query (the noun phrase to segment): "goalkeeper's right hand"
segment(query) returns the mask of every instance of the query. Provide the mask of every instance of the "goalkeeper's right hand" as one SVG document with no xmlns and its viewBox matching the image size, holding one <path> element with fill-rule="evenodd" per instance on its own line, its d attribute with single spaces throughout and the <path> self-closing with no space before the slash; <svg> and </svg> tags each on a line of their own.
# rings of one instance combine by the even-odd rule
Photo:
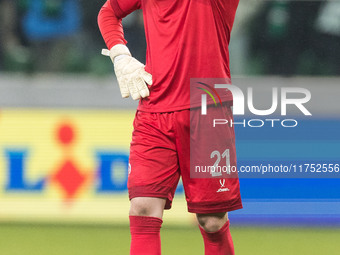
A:
<svg viewBox="0 0 340 255">
<path fill-rule="evenodd" d="M 131 56 L 129 49 L 123 44 L 117 44 L 110 49 L 112 50 L 103 49 L 102 54 L 110 57 L 114 65 L 114 68 L 120 89 L 122 97 L 125 98 L 131 96 L 133 100 L 137 100 L 141 98 L 149 97 L 149 90 L 146 84 L 152 85 L 152 75 L 144 70 L 144 65 L 137 60 Z"/>
</svg>

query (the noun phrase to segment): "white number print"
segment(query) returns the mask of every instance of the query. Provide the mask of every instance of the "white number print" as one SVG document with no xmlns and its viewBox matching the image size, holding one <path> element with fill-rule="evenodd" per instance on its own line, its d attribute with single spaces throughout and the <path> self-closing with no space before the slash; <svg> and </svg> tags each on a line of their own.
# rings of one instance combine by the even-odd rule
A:
<svg viewBox="0 0 340 255">
<path fill-rule="evenodd" d="M 218 150 L 213 151 L 210 156 L 210 158 L 212 158 L 216 157 L 216 160 L 212 167 L 212 171 L 210 171 L 210 173 L 213 177 L 222 175 L 222 171 L 228 173 L 226 174 L 230 174 L 230 153 L 229 149 L 226 149 L 222 154 L 222 156 Z M 219 166 L 219 164 L 221 160 L 221 158 L 225 158 L 225 165 L 221 166 Z"/>
</svg>

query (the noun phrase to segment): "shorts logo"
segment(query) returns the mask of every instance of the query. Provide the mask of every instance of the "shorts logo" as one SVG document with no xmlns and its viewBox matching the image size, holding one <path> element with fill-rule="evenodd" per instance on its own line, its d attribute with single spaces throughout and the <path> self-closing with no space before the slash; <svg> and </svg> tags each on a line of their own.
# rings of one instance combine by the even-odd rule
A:
<svg viewBox="0 0 340 255">
<path fill-rule="evenodd" d="M 229 189 L 225 187 L 225 179 L 220 179 L 219 182 L 221 186 L 217 191 L 218 192 L 222 192 L 231 191 Z"/>
</svg>

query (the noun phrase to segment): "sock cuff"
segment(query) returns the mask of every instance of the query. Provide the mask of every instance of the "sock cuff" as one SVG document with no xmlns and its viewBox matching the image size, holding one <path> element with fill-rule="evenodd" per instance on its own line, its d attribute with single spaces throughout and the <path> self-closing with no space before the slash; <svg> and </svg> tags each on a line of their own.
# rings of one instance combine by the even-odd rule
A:
<svg viewBox="0 0 340 255">
<path fill-rule="evenodd" d="M 199 225 L 200 230 L 203 236 L 208 238 L 210 240 L 217 240 L 223 237 L 228 230 L 229 232 L 229 228 L 230 224 L 229 219 L 218 231 L 214 232 L 208 232 L 206 231 Z"/>
<path fill-rule="evenodd" d="M 163 223 L 162 219 L 156 217 L 146 216 L 129 216 L 130 222 L 137 223 L 135 224 L 142 225 L 161 225 Z"/>
<path fill-rule="evenodd" d="M 160 230 L 162 223 L 162 219 L 156 217 L 142 216 L 129 216 L 130 224 L 130 229 L 131 233 L 136 234 L 152 233 L 157 234 L 161 231 Z"/>
</svg>

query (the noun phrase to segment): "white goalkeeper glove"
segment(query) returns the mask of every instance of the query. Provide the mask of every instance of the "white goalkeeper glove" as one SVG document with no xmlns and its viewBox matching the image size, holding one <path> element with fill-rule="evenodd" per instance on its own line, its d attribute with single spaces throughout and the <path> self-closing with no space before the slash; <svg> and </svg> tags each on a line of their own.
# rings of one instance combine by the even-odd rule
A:
<svg viewBox="0 0 340 255">
<path fill-rule="evenodd" d="M 152 76 L 150 73 L 146 72 L 144 68 L 145 66 L 137 60 L 131 56 L 129 49 L 123 44 L 117 44 L 110 49 L 112 50 L 103 49 L 102 54 L 110 57 L 114 65 L 114 68 L 120 89 L 122 97 L 125 98 L 131 96 L 133 100 L 137 100 L 141 98 L 149 97 L 149 90 L 146 84 L 152 85 Z"/>
</svg>

